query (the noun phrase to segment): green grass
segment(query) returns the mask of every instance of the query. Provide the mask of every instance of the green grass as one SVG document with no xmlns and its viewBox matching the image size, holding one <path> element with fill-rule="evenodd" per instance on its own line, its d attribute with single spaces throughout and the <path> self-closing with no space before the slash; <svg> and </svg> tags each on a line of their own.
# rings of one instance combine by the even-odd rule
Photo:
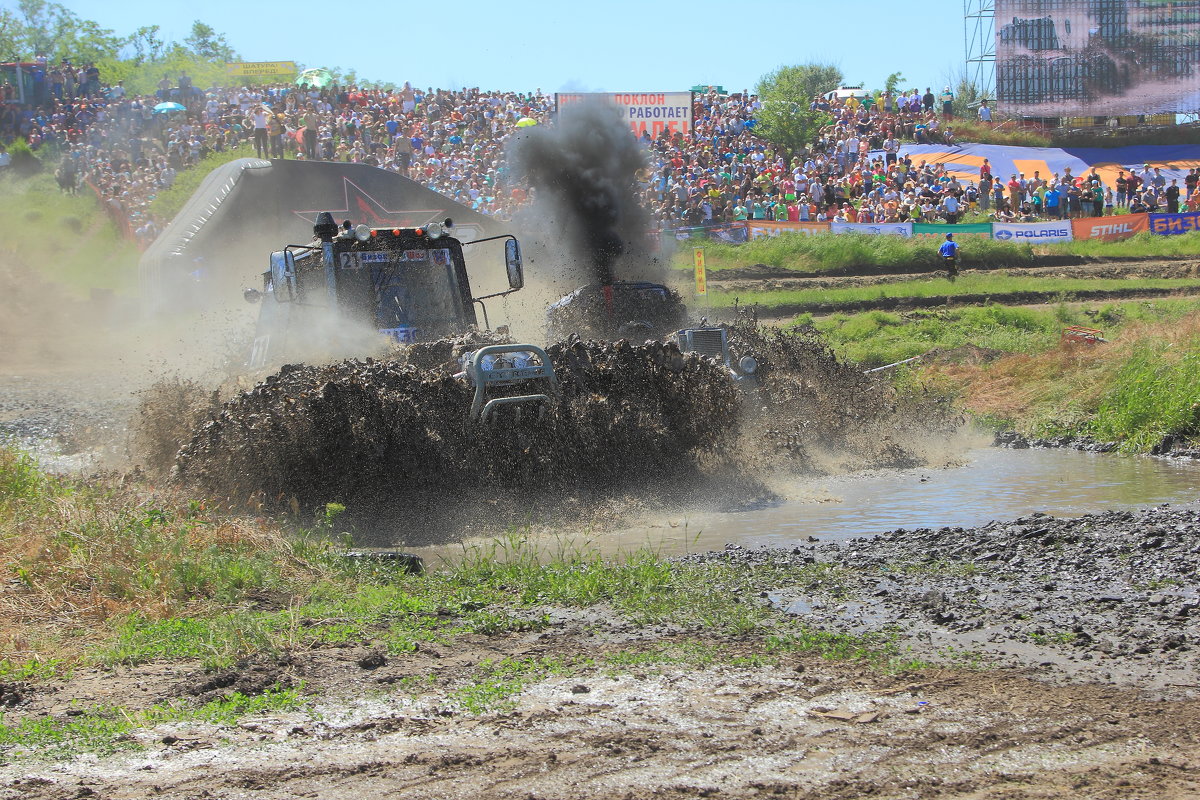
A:
<svg viewBox="0 0 1200 800">
<path fill-rule="evenodd" d="M 134 244 L 126 240 L 98 203 L 94 195 L 86 187 L 76 196 L 61 194 L 51 174 L 44 173 L 33 178 L 19 179 L 12 176 L 0 176 L 0 255 L 7 265 L 18 270 L 31 270 L 44 279 L 64 285 L 74 294 L 84 297 L 92 287 L 131 292 L 136 286 L 138 251 Z"/>
<path fill-rule="evenodd" d="M 1058 346 L 1064 326 L 1075 325 L 1101 329 L 1109 339 L 1129 323 L 1176 321 L 1200 309 L 1200 299 L 1166 299 L 1161 300 L 1072 305 L 1061 304 L 1047 309 L 1011 307 L 997 304 L 953 308 L 921 309 L 900 313 L 876 310 L 852 314 L 842 313 L 816 318 L 809 314 L 801 315 L 794 324 L 811 324 L 822 334 L 840 357 L 869 366 L 880 366 L 927 353 L 935 349 L 948 350 L 969 346 L 1005 353 L 1037 353 Z"/>
<path fill-rule="evenodd" d="M 87 656 L 86 662 L 103 666 L 144 663 L 151 660 L 197 658 L 210 668 L 224 667 L 247 655 L 346 642 L 379 641 L 392 654 L 410 652 L 423 642 L 449 643 L 466 634 L 491 635 L 547 628 L 546 607 L 580 608 L 606 605 L 637 626 L 668 623 L 722 635 L 741 635 L 760 631 L 772 613 L 760 604 L 745 602 L 743 598 L 776 581 L 837 593 L 842 581 L 841 570 L 823 564 L 784 570 L 768 567 L 747 568 L 717 563 L 697 565 L 670 563 L 643 549 L 609 562 L 594 554 L 574 553 L 542 564 L 535 550 L 506 541 L 468 551 L 461 564 L 417 577 L 398 572 L 366 574 L 345 571 L 311 587 L 305 600 L 283 610 L 264 612 L 236 609 L 198 617 L 153 619 L 135 613 L 113 620 L 109 639 Z"/>
<path fill-rule="evenodd" d="M 1076 293 L 1091 291 L 1106 291 L 1154 289 L 1193 290 L 1200 288 L 1200 279 L 1091 279 L 1026 277 L 1001 271 L 963 275 L 953 281 L 947 278 L 927 279 L 854 287 L 772 291 L 710 291 L 712 306 L 719 307 L 758 305 L 766 309 L 784 307 L 851 306 L 899 298 L 952 298 L 967 295 L 984 295 L 1000 303 L 1006 296 L 1027 293 L 1058 295 L 1060 300 L 1070 301 Z"/>
<path fill-rule="evenodd" d="M 1180 342 L 1146 341 L 1139 343 L 1117 373 L 1112 383 L 1103 394 L 1092 418 L 1082 425 L 1082 433 L 1101 441 L 1119 442 L 1123 451 L 1144 452 L 1170 434 L 1191 438 L 1200 435 L 1200 335 Z"/>
<path fill-rule="evenodd" d="M 758 238 L 741 245 L 707 242 L 704 246 L 707 267 L 714 270 L 757 264 L 820 272 L 854 267 L 877 268 L 882 271 L 916 267 L 940 270 L 941 266 L 937 253 L 938 241 L 924 238 L 908 238 L 896 236 L 783 234 Z M 982 238 L 967 238 L 962 243 L 964 266 L 998 267 L 1032 265 L 1033 249 L 1027 245 Z M 675 267 L 691 269 L 691 252 L 675 254 Z"/>
<path fill-rule="evenodd" d="M 452 692 L 450 696 L 451 701 L 469 713 L 475 714 L 512 707 L 514 698 L 530 685 L 546 678 L 576 673 L 585 664 L 578 660 L 558 657 L 487 660 L 480 664 L 475 678 Z"/>
<path fill-rule="evenodd" d="M 707 268 L 717 270 L 758 264 L 812 272 L 823 272 L 857 267 L 881 272 L 920 269 L 942 269 L 937 253 L 939 240 L 920 237 L 849 235 L 809 235 L 786 233 L 779 236 L 765 236 L 740 245 L 710 242 L 704 244 Z M 1032 246 L 983 238 L 967 237 L 960 241 L 960 261 L 963 268 L 998 268 L 1036 265 L 1036 256 L 1072 255 L 1100 258 L 1136 257 L 1155 258 L 1200 257 L 1200 230 L 1176 236 L 1160 236 L 1144 232 L 1122 241 L 1081 240 L 1051 245 Z M 692 270 L 691 253 L 688 249 L 674 254 L 674 266 L 679 269 Z M 988 221 L 980 215 L 965 222 Z"/>
<path fill-rule="evenodd" d="M 897 635 L 883 633 L 858 636 L 810 628 L 796 623 L 779 632 L 768 635 L 765 640 L 768 653 L 783 653 L 794 652 L 818 655 L 828 660 L 844 660 L 865 662 L 892 672 L 900 672 L 923 669 L 931 666 L 928 662 L 910 657 L 896 643 Z"/>
<path fill-rule="evenodd" d="M 0 714 L 0 750 L 32 755 L 39 759 L 62 758 L 81 752 L 103 753 L 141 748 L 132 734 L 139 730 L 169 723 L 200 722 L 228 726 L 247 716 L 300 709 L 304 704 L 302 689 L 276 687 L 258 695 L 246 696 L 236 692 L 227 697 L 199 705 L 183 702 L 160 704 L 141 711 L 131 711 L 119 706 L 78 709 L 74 716 L 24 717 L 10 724 Z"/>
<path fill-rule="evenodd" d="M 151 212 L 167 220 L 173 219 L 203 182 L 214 169 L 232 161 L 242 158 L 251 158 L 256 155 L 252 144 L 247 141 L 241 143 L 239 147 L 209 154 L 194 166 L 179 171 L 175 181 L 171 187 L 158 193 L 150 203 Z"/>
<path fill-rule="evenodd" d="M 1107 242 L 1099 240 L 1079 240 L 1044 248 L 1044 252 L 1051 254 L 1065 253 L 1100 258 L 1138 257 L 1153 258 L 1175 258 L 1200 256 L 1200 231 L 1192 231 L 1184 234 L 1168 236 L 1155 235 L 1147 231 L 1121 241 Z"/>
</svg>

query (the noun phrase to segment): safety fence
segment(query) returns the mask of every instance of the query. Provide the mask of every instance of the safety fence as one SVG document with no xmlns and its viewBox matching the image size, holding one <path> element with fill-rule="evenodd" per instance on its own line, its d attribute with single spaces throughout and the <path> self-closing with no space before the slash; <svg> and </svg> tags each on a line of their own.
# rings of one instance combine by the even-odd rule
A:
<svg viewBox="0 0 1200 800">
<path fill-rule="evenodd" d="M 1200 212 L 1184 213 L 1148 213 L 1032 222 L 941 224 L 908 222 L 898 223 L 797 222 L 793 221 L 748 220 L 704 226 L 664 230 L 665 237 L 679 240 L 704 239 L 740 244 L 764 236 L 777 236 L 787 232 L 805 235 L 848 234 L 940 238 L 949 233 L 962 238 L 981 237 L 999 240 L 1038 244 L 1092 239 L 1111 241 L 1123 240 L 1145 231 L 1159 235 L 1174 235 L 1200 229 Z"/>
</svg>

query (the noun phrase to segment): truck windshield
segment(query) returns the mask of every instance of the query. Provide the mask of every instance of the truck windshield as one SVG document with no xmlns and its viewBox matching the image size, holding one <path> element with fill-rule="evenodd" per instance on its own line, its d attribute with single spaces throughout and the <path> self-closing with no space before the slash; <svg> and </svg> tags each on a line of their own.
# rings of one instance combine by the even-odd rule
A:
<svg viewBox="0 0 1200 800">
<path fill-rule="evenodd" d="M 347 301 L 348 295 L 370 294 L 364 298 L 377 328 L 390 331 L 403 330 L 407 332 L 403 339 L 429 338 L 461 324 L 460 295 L 455 275 L 452 252 L 449 248 L 382 250 L 349 254 L 353 258 L 342 261 L 339 279 L 339 294 Z"/>
</svg>

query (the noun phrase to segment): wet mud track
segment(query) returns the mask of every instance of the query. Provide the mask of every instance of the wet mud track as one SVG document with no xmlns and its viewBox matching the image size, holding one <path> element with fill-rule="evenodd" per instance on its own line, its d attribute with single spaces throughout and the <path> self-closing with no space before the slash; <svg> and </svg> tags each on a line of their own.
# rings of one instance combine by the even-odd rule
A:
<svg viewBox="0 0 1200 800">
<path fill-rule="evenodd" d="M 0 768 L 0 796 L 6 800 L 64 800 L 68 798 L 279 798 L 311 797 L 406 798 L 563 798 L 596 800 L 649 797 L 950 798 L 1190 798 L 1198 792 L 1200 702 L 1193 700 L 1160 700 L 1132 690 L 1094 685 L 1053 686 L 1016 673 L 936 670 L 888 676 L 874 670 L 812 658 L 786 657 L 770 668 L 737 667 L 667 668 L 620 675 L 588 674 L 546 680 L 528 689 L 510 710 L 476 716 L 457 714 L 435 693 L 411 699 L 388 690 L 381 669 L 346 685 L 313 713 L 262 714 L 232 729 L 190 724 L 158 729 L 140 737 L 147 749 L 134 755 L 77 759 L 59 766 Z M 519 655 L 540 649 L 511 641 L 496 647 Z M 364 674 L 346 655 L 342 671 Z"/>
<path fill-rule="evenodd" d="M 923 439 L 957 431 L 963 419 L 935 399 L 900 398 L 888 383 L 836 359 L 825 344 L 807 333 L 761 329 L 744 320 L 729 329 L 731 360 L 751 353 L 759 364 L 754 381 L 738 387 L 724 364 L 666 343 L 570 341 L 548 347 L 559 387 L 540 420 L 484 425 L 466 420 L 474 389 L 455 375 L 461 354 L 484 343 L 475 335 L 413 347 L 402 359 L 350 360 L 322 366 L 288 365 L 222 404 L 204 409 L 175 461 L 173 477 L 194 491 L 241 504 L 313 509 L 334 501 L 352 509 L 362 532 L 379 520 L 395 520 L 424 533 L 407 535 L 405 544 L 428 544 L 474 523 L 464 512 L 487 507 L 496 534 L 511 524 L 529 524 L 531 508 L 562 509 L 574 524 L 588 521 L 590 511 L 629 491 L 649 503 L 683 504 L 718 489 L 740 503 L 769 493 L 759 476 L 765 469 L 813 470 L 818 456 L 846 468 L 918 466 Z M 155 418 L 187 418 L 158 408 Z M 371 544 L 395 544 L 368 533 Z"/>
<path fill-rule="evenodd" d="M 726 560 L 734 562 L 827 563 L 840 569 L 832 587 L 817 595 L 781 589 L 768 595 L 773 604 L 816 628 L 859 634 L 891 632 L 905 648 L 921 657 L 978 666 L 1022 667 L 1055 681 L 1095 681 L 1152 690 L 1166 696 L 1191 695 L 1200 683 L 1200 503 L 1181 506 L 1109 512 L 1065 520 L 1038 514 L 976 528 L 898 530 L 876 537 L 835 544 L 811 541 L 787 550 L 728 546 L 725 552 L 691 556 L 693 560 Z"/>
</svg>

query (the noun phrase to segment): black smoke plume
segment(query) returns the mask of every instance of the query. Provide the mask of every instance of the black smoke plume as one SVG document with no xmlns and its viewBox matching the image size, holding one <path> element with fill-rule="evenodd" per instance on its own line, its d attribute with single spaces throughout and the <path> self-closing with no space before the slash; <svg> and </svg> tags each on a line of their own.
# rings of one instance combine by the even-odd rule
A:
<svg viewBox="0 0 1200 800">
<path fill-rule="evenodd" d="M 598 100 L 589 100 L 563 107 L 554 125 L 525 128 L 510 143 L 509 158 L 515 178 L 526 180 L 535 191 L 534 215 L 555 222 L 554 228 L 565 235 L 569 260 L 581 266 L 588 266 L 595 281 L 606 285 L 615 279 L 619 260 L 641 261 L 649 217 L 640 204 L 636 191 L 637 172 L 647 165 L 646 152 L 614 108 Z M 643 264 L 630 265 L 631 277 L 646 277 Z"/>
</svg>

